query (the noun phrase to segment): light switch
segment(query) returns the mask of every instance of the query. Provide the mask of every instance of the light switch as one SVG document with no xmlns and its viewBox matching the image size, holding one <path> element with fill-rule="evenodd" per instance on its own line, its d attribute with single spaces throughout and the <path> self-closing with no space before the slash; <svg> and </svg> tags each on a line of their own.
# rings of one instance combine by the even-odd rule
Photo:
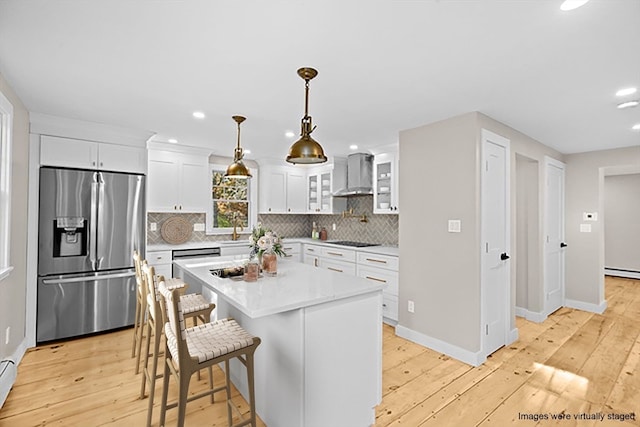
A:
<svg viewBox="0 0 640 427">
<path fill-rule="evenodd" d="M 448 232 L 456 233 L 460 233 L 461 231 L 461 220 L 449 220 L 448 223 Z"/>
<path fill-rule="evenodd" d="M 583 221 L 597 221 L 597 216 L 598 218 L 597 212 L 583 212 Z"/>
<path fill-rule="evenodd" d="M 157 229 L 157 223 L 153 222 L 152 221 L 149 225 L 149 230 L 152 231 L 156 231 Z"/>
<path fill-rule="evenodd" d="M 193 230 L 196 231 L 204 231 L 205 229 L 205 224 L 203 223 L 194 223 L 193 226 Z"/>
<path fill-rule="evenodd" d="M 580 224 L 580 232 L 585 233 L 591 233 L 592 229 L 592 228 L 591 224 Z"/>
</svg>

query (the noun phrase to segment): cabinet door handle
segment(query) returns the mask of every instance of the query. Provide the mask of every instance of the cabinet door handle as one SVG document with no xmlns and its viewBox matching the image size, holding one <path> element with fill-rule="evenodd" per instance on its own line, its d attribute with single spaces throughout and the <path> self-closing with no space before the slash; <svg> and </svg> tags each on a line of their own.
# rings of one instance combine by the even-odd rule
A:
<svg viewBox="0 0 640 427">
<path fill-rule="evenodd" d="M 338 272 L 343 272 L 343 270 L 330 267 L 327 267 L 327 269 Z"/>
<path fill-rule="evenodd" d="M 372 280 L 377 281 L 383 283 L 387 283 L 387 281 L 386 280 L 373 277 L 369 276 L 366 276 L 366 278 Z"/>
<path fill-rule="evenodd" d="M 316 258 L 314 258 L 314 266 L 317 267 L 318 267 L 318 259 Z"/>
<path fill-rule="evenodd" d="M 367 258 L 366 257 L 366 261 L 381 263 L 386 264 L 387 262 L 388 261 L 375 259 Z"/>
<path fill-rule="evenodd" d="M 92 163 L 92 166 L 95 166 L 96 164 L 96 163 L 94 160 Z"/>
<path fill-rule="evenodd" d="M 309 248 L 305 249 L 309 252 L 315 252 L 315 249 Z"/>
<path fill-rule="evenodd" d="M 329 255 L 340 256 L 345 256 L 341 253 L 329 252 L 326 253 Z"/>
<path fill-rule="evenodd" d="M 289 211 L 287 212 L 291 212 L 291 209 L 290 208 L 286 209 Z"/>
<path fill-rule="evenodd" d="M 100 162 L 100 166 L 102 167 L 103 166 L 103 162 Z"/>
</svg>

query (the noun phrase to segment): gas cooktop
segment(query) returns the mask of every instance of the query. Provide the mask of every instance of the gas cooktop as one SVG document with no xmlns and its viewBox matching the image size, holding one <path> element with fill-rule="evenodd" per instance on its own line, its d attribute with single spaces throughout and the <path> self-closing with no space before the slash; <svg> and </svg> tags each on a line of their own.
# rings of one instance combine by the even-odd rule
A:
<svg viewBox="0 0 640 427">
<path fill-rule="evenodd" d="M 377 246 L 380 244 L 351 241 L 329 241 L 331 242 L 326 242 L 328 243 L 345 246 L 358 247 L 362 247 Z"/>
</svg>

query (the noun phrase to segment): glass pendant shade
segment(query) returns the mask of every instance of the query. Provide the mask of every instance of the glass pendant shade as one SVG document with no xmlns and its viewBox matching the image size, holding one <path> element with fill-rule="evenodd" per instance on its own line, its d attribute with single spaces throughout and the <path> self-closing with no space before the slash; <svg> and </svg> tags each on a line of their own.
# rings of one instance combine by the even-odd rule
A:
<svg viewBox="0 0 640 427">
<path fill-rule="evenodd" d="M 305 80 L 305 114 L 301 122 L 301 138 L 292 145 L 286 158 L 287 162 L 295 164 L 306 164 L 323 163 L 328 160 L 324 153 L 322 146 L 310 136 L 315 128 L 312 124 L 312 119 L 308 112 L 309 86 L 309 81 L 317 75 L 317 71 L 312 68 L 302 68 L 297 71 L 299 76 Z"/>
<path fill-rule="evenodd" d="M 242 161 L 244 154 L 242 147 L 240 145 L 240 125 L 246 118 L 242 116 L 233 116 L 234 121 L 236 121 L 238 129 L 237 135 L 237 146 L 234 151 L 234 162 L 230 165 L 228 167 L 224 176 L 228 178 L 245 179 L 253 177 L 246 166 Z"/>
</svg>

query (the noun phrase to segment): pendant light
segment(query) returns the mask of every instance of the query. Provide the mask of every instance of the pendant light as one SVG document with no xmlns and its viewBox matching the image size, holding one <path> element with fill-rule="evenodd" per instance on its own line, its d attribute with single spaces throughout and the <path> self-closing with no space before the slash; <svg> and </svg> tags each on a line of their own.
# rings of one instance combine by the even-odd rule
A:
<svg viewBox="0 0 640 427">
<path fill-rule="evenodd" d="M 251 178 L 252 176 L 247 168 L 242 161 L 244 153 L 242 148 L 240 145 L 240 125 L 246 118 L 242 116 L 232 116 L 233 120 L 237 123 L 238 132 L 237 130 L 237 146 L 234 151 L 234 162 L 230 165 L 229 165 L 225 174 L 225 177 L 230 178 L 237 178 L 242 179 Z"/>
<path fill-rule="evenodd" d="M 320 144 L 309 136 L 315 128 L 312 124 L 312 119 L 308 113 L 309 81 L 314 78 L 318 74 L 317 70 L 310 68 L 300 68 L 297 72 L 300 77 L 305 80 L 305 113 L 301 123 L 301 138 L 291 146 L 286 161 L 295 164 L 305 164 L 322 163 L 328 161 Z"/>
</svg>

